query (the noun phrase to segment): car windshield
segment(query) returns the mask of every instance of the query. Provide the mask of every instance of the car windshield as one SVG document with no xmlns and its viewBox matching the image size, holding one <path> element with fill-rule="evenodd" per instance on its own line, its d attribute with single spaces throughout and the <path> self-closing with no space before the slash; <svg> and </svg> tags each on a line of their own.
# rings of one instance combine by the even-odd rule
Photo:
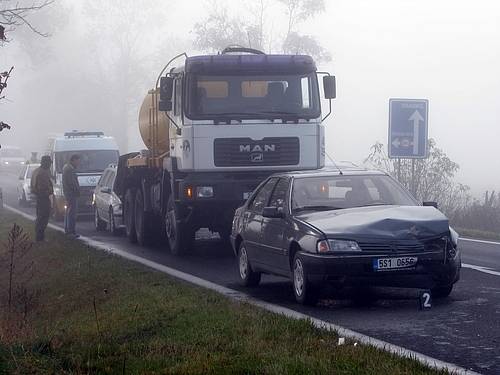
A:
<svg viewBox="0 0 500 375">
<path fill-rule="evenodd" d="M 5 148 L 0 150 L 0 156 L 3 157 L 23 157 L 23 154 L 21 150 L 19 149 L 9 149 Z"/>
<path fill-rule="evenodd" d="M 398 183 L 388 176 L 382 175 L 359 175 L 353 176 L 340 175 L 336 176 L 316 177 L 302 177 L 294 180 L 292 194 L 292 208 L 295 213 L 303 211 L 320 211 L 379 205 L 393 205 L 416 206 L 416 202 L 407 191 L 402 188 Z"/>
<path fill-rule="evenodd" d="M 316 75 L 312 73 L 303 75 L 247 75 L 213 76 L 200 75 L 191 77 L 189 85 L 190 97 L 188 111 L 190 117 L 194 119 L 208 119 L 221 121 L 249 119 L 280 119 L 284 121 L 296 121 L 300 119 L 313 119 L 320 116 L 320 108 L 318 87 Z"/>
<path fill-rule="evenodd" d="M 117 150 L 90 150 L 84 151 L 78 150 L 80 151 L 73 151 L 57 152 L 55 156 L 55 165 L 57 173 L 61 173 L 65 164 L 70 160 L 71 156 L 75 154 L 80 156 L 81 160 L 80 165 L 77 171 L 79 173 L 91 173 L 104 171 L 110 164 L 118 162 L 119 154 Z"/>
</svg>

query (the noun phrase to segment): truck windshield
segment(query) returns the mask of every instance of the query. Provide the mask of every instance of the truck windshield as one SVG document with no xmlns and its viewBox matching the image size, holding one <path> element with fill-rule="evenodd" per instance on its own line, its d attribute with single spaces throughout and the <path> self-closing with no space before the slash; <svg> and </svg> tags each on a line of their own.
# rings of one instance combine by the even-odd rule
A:
<svg viewBox="0 0 500 375">
<path fill-rule="evenodd" d="M 320 117 L 320 104 L 317 78 L 315 73 L 301 75 L 237 75 L 225 76 L 201 75 L 191 76 L 188 80 L 189 89 L 187 114 L 190 119 L 206 119 L 223 122 L 230 120 L 257 119 L 280 119 L 284 121 L 292 121 L 302 119 L 308 120 Z"/>
<path fill-rule="evenodd" d="M 70 159 L 72 155 L 76 154 L 80 156 L 81 160 L 80 165 L 77 171 L 79 173 L 95 173 L 102 172 L 110 164 L 118 162 L 119 154 L 118 150 L 87 150 L 83 151 L 79 150 L 80 151 L 71 151 L 57 152 L 55 155 L 55 165 L 57 173 L 62 173 L 63 167 Z"/>
</svg>

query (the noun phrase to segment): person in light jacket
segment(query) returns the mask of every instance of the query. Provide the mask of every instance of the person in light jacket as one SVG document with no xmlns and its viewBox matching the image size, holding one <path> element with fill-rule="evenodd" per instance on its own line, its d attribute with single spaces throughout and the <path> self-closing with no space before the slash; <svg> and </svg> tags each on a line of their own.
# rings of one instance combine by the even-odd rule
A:
<svg viewBox="0 0 500 375">
<path fill-rule="evenodd" d="M 80 155 L 75 154 L 70 157 L 69 162 L 63 167 L 62 180 L 63 193 L 66 201 L 66 208 L 64 224 L 66 234 L 76 238 L 80 236 L 76 232 L 76 220 L 78 208 L 78 199 L 80 195 L 80 188 L 76 171 L 80 164 Z"/>
</svg>

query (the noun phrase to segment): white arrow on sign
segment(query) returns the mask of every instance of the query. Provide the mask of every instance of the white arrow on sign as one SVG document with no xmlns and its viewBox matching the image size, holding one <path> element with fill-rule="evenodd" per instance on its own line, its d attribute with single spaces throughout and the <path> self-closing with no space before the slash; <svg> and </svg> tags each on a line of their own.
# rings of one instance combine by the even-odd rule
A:
<svg viewBox="0 0 500 375">
<path fill-rule="evenodd" d="M 424 121 L 424 119 L 418 110 L 415 110 L 413 114 L 410 116 L 409 121 L 413 121 L 413 153 L 414 155 L 418 155 L 419 151 L 419 125 L 420 121 Z"/>
<path fill-rule="evenodd" d="M 400 138 L 396 138 L 392 141 L 392 145 L 397 148 L 399 148 L 401 144 L 400 140 L 398 139 Z"/>
</svg>

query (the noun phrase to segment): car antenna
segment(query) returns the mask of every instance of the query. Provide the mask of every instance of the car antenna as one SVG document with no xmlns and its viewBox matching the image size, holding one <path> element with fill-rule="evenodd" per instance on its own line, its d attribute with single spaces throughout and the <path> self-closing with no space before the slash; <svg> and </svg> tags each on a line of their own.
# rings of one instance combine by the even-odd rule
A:
<svg viewBox="0 0 500 375">
<path fill-rule="evenodd" d="M 326 155 L 330 161 L 331 161 L 335 168 L 337 168 L 339 170 L 339 174 L 342 175 L 343 175 L 343 172 L 342 171 L 335 161 L 331 158 L 329 154 L 325 152 Z"/>
</svg>

